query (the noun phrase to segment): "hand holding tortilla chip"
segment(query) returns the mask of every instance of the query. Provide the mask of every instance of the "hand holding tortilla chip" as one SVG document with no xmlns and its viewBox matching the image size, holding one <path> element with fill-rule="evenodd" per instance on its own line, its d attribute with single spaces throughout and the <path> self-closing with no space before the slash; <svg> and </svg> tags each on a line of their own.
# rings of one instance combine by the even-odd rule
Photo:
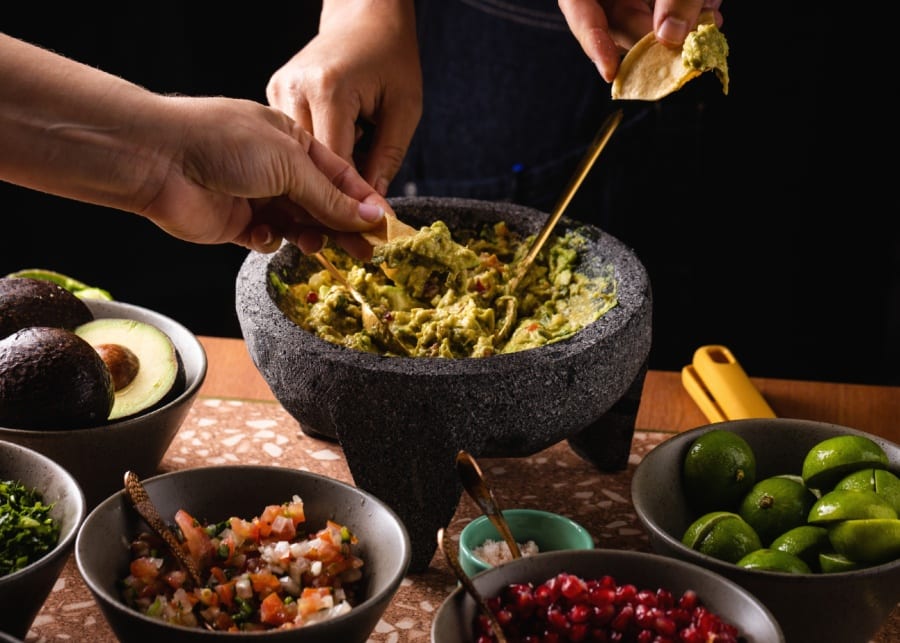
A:
<svg viewBox="0 0 900 643">
<path fill-rule="evenodd" d="M 671 48 L 658 41 L 652 31 L 639 40 L 623 59 L 611 89 L 613 99 L 657 101 L 679 89 L 687 82 L 707 71 L 714 70 L 722 84 L 723 92 L 727 95 L 729 81 L 727 61 L 728 43 L 715 24 L 703 22 L 687 36 L 681 48 Z"/>
</svg>

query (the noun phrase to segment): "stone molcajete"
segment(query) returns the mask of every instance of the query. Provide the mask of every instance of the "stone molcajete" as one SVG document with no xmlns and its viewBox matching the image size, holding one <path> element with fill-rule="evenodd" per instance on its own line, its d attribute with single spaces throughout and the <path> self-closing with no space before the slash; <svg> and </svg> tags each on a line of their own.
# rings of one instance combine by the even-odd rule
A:
<svg viewBox="0 0 900 643">
<path fill-rule="evenodd" d="M 385 357 L 333 345 L 298 327 L 277 308 L 269 284 L 269 272 L 285 273 L 295 265 L 300 250 L 286 244 L 272 256 L 251 252 L 240 269 L 236 285 L 236 311 L 251 357 L 278 400 L 308 435 L 339 440 L 356 485 L 386 501 L 405 522 L 413 548 L 410 572 L 424 572 L 436 551 L 436 531 L 450 522 L 463 492 L 454 463 L 459 449 L 480 457 L 524 457 L 567 438 L 575 451 L 603 470 L 619 470 L 626 466 L 651 338 L 651 290 L 645 268 L 629 248 L 595 226 L 581 229 L 590 242 L 581 270 L 589 273 L 612 263 L 618 286 L 618 306 L 568 340 L 531 350 L 482 358 L 464 359 Z M 452 229 L 480 222 L 505 221 L 514 230 L 527 234 L 537 233 L 549 214 L 511 204 L 447 198 L 397 198 L 391 202 L 401 220 L 418 227 L 440 219 Z M 582 226 L 562 217 L 555 232 Z"/>
</svg>

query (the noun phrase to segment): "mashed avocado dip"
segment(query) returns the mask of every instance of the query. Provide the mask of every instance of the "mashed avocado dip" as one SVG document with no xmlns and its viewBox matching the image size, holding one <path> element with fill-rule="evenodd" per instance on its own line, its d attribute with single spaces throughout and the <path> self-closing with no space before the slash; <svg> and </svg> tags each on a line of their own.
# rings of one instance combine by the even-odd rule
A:
<svg viewBox="0 0 900 643">
<path fill-rule="evenodd" d="M 523 350 L 566 339 L 607 312 L 617 304 L 616 286 L 611 265 L 592 278 L 576 270 L 587 241 L 576 229 L 548 240 L 516 291 L 518 320 L 508 339 L 495 337 L 505 311 L 506 282 L 512 275 L 511 265 L 526 254 L 532 238 L 523 239 L 502 222 L 458 233 L 459 241 L 454 241 L 445 223 L 438 221 L 410 237 L 378 247 L 371 263 L 359 263 L 339 249 L 329 246 L 322 251 L 341 270 L 414 357 L 481 357 Z M 329 273 L 307 257 L 302 257 L 297 275 L 304 280 L 292 283 L 270 272 L 276 292 L 276 304 L 294 323 L 328 341 L 353 349 L 382 354 L 392 354 L 363 328 L 359 306 L 345 289 L 334 282 Z"/>
<path fill-rule="evenodd" d="M 721 31 L 713 24 L 699 24 L 696 30 L 689 33 L 684 42 L 682 50 L 682 61 L 685 67 L 701 73 L 710 70 L 714 70 L 722 85 L 724 94 L 728 94 L 729 78 L 727 59 L 729 49 L 727 41 Z"/>
</svg>

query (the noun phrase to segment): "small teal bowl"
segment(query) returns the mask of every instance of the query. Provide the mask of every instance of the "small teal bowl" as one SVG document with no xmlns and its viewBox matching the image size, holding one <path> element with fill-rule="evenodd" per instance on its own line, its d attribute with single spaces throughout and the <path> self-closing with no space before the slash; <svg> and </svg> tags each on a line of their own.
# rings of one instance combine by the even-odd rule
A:
<svg viewBox="0 0 900 643">
<path fill-rule="evenodd" d="M 552 551 L 569 550 L 587 550 L 594 549 L 594 540 L 585 528 L 576 522 L 560 514 L 534 509 L 509 509 L 502 512 L 517 543 L 523 544 L 533 540 L 541 553 Z M 494 566 L 480 559 L 474 552 L 487 540 L 502 541 L 502 537 L 487 516 L 482 515 L 469 523 L 461 532 L 459 542 L 459 561 L 464 571 L 471 577 Z"/>
</svg>

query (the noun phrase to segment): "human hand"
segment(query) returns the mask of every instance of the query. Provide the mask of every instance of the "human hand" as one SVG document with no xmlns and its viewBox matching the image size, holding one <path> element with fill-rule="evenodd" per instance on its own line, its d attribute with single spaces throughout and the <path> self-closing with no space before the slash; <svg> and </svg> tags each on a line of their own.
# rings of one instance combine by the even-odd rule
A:
<svg viewBox="0 0 900 643">
<path fill-rule="evenodd" d="M 595 63 L 601 76 L 608 82 L 612 82 L 618 70 L 620 54 L 631 48 L 639 39 L 652 30 L 660 41 L 671 47 L 678 47 L 682 45 L 687 34 L 695 28 L 702 13 L 710 12 L 717 27 L 721 27 L 723 19 L 720 9 L 722 0 L 659 0 L 655 2 L 644 0 L 559 0 L 559 5 L 573 34 L 579 42 L 588 57 Z"/>
<path fill-rule="evenodd" d="M 288 62 L 273 74 L 267 86 L 267 97 L 271 105 L 284 111 L 329 148 L 348 161 L 353 162 L 355 147 L 361 135 L 360 120 L 374 125 L 371 143 L 364 158 L 359 158 L 360 174 L 383 196 L 400 167 L 422 112 L 422 80 L 413 7 L 411 0 L 392 2 L 330 2 L 326 0 L 323 5 L 318 34 Z"/>
<path fill-rule="evenodd" d="M 274 252 L 285 238 L 299 246 L 306 254 L 320 250 L 326 234 L 356 258 L 368 259 L 373 249 L 358 233 L 377 227 L 389 207 L 384 198 L 373 190 L 347 161 L 336 155 L 282 112 L 251 101 L 222 98 L 157 97 L 164 102 L 165 122 L 152 131 L 172 133 L 162 138 L 163 159 L 156 169 L 162 177 L 158 183 L 148 182 L 153 190 L 140 212 L 174 237 L 197 243 L 235 243 L 260 252 Z"/>
</svg>

